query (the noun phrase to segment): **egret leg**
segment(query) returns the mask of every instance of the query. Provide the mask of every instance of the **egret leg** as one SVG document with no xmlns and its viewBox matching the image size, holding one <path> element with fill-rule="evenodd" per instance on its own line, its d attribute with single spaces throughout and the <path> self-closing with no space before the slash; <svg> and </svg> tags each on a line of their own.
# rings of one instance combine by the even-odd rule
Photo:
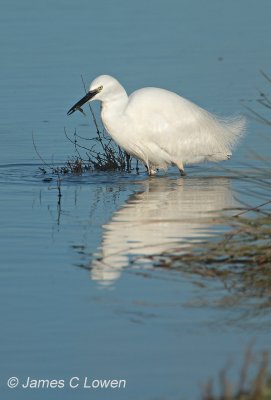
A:
<svg viewBox="0 0 271 400">
<path fill-rule="evenodd" d="M 157 174 L 157 170 L 151 167 L 148 172 L 149 172 L 150 177 L 151 176 L 155 176 Z"/>
<path fill-rule="evenodd" d="M 180 172 L 181 176 L 186 176 L 186 174 L 184 170 L 184 167 L 183 163 L 178 161 L 179 162 L 175 162 L 175 164 L 179 170 Z"/>
<path fill-rule="evenodd" d="M 157 173 L 157 169 L 152 166 L 148 164 L 147 163 L 146 167 L 148 171 L 149 176 L 155 176 Z"/>
</svg>

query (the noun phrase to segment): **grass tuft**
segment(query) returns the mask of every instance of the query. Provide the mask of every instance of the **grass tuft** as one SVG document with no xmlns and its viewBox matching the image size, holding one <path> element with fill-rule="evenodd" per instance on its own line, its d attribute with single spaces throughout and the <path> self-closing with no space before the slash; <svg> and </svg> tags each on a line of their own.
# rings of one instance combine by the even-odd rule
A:
<svg viewBox="0 0 271 400">
<path fill-rule="evenodd" d="M 251 346 L 245 352 L 244 360 L 239 375 L 239 382 L 235 385 L 231 384 L 227 378 L 227 374 L 229 367 L 224 368 L 220 373 L 219 379 L 220 385 L 220 394 L 214 395 L 213 382 L 211 379 L 206 385 L 204 385 L 201 399 L 204 400 L 271 400 L 271 375 L 268 368 L 269 362 L 269 355 L 266 351 L 262 353 L 256 371 L 250 380 L 248 377 L 251 376 L 250 370 L 255 362 L 255 357 L 252 353 Z"/>
</svg>

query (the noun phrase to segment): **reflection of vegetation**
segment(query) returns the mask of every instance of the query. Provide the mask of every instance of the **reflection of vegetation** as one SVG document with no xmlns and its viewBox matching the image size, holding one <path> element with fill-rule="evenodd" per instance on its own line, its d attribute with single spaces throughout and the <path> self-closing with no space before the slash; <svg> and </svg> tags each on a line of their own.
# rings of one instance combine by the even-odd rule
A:
<svg viewBox="0 0 271 400">
<path fill-rule="evenodd" d="M 223 219 L 224 224 L 228 225 L 232 225 L 232 229 L 228 232 L 218 236 L 213 240 L 199 244 L 195 247 L 188 248 L 181 253 L 169 254 L 164 254 L 155 259 L 155 265 L 159 267 L 169 268 L 205 278 L 212 278 L 223 282 L 225 288 L 229 291 L 231 298 L 228 297 L 218 303 L 223 306 L 238 304 L 242 301 L 248 301 L 250 304 L 253 300 L 257 300 L 253 307 L 254 312 L 260 309 L 266 309 L 271 307 L 271 214 L 256 207 L 255 208 L 241 211 L 234 217 Z M 244 217 L 245 213 L 252 210 L 258 214 L 261 214 L 256 217 Z M 270 203 L 269 201 L 264 204 Z"/>
<path fill-rule="evenodd" d="M 169 260 L 167 257 L 163 261 L 166 267 L 170 264 L 175 267 L 184 267 L 191 271 L 191 266 L 200 274 L 204 276 L 211 276 L 215 274 L 219 276 L 228 276 L 231 272 L 231 266 L 238 267 L 238 271 L 245 266 L 250 270 L 255 272 L 255 266 L 263 269 L 271 266 L 271 217 L 266 216 L 261 218 L 251 219 L 241 219 L 235 220 L 235 228 L 230 232 L 223 235 L 222 240 L 209 243 L 205 243 L 204 247 L 183 255 L 176 256 L 172 255 Z M 222 268 L 214 269 L 216 267 L 229 267 L 226 269 Z M 271 277 L 271 269 L 270 271 L 270 279 Z M 236 274 L 236 267 L 234 271 Z"/>
<path fill-rule="evenodd" d="M 193 249 L 182 255 L 165 255 L 159 258 L 157 266 L 178 269 L 183 272 L 209 278 L 218 278 L 223 281 L 225 285 L 233 295 L 238 295 L 238 298 L 256 298 L 262 300 L 260 306 L 271 306 L 271 216 L 265 216 L 254 219 L 239 218 L 235 223 L 235 228 L 230 232 L 225 234 L 222 238 L 212 242 L 206 243 L 201 248 Z"/>
<path fill-rule="evenodd" d="M 244 359 L 244 362 L 239 375 L 239 381 L 236 388 L 229 382 L 226 376 L 227 368 L 224 369 L 220 374 L 220 382 L 221 392 L 219 396 L 214 395 L 213 386 L 212 381 L 209 381 L 207 385 L 206 384 L 202 396 L 202 400 L 271 400 L 271 376 L 268 370 L 268 352 L 263 353 L 257 370 L 251 383 L 247 383 L 249 372 L 251 365 L 255 360 L 255 356 L 251 353 L 251 348 L 247 349 Z"/>
</svg>

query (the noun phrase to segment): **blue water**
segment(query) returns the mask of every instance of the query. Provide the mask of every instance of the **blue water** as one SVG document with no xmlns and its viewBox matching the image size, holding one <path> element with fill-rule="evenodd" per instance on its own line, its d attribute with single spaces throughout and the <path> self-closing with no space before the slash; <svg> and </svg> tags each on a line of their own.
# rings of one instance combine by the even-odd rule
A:
<svg viewBox="0 0 271 400">
<path fill-rule="evenodd" d="M 229 295 L 222 282 L 188 275 L 172 270 L 155 269 L 150 261 L 153 254 L 196 244 L 202 237 L 206 239 L 228 228 L 212 223 L 209 216 L 218 217 L 222 208 L 237 207 L 244 201 L 256 205 L 261 199 L 249 194 L 251 183 L 238 180 L 233 171 L 251 173 L 255 164 L 253 151 L 260 155 L 270 155 L 268 128 L 250 119 L 248 133 L 232 160 L 219 169 L 209 166 L 188 168 L 188 177 L 182 180 L 174 170 L 151 181 L 144 173 L 86 173 L 81 176 L 65 176 L 61 183 L 62 198 L 58 203 L 56 178 L 47 183 L 39 168 L 42 164 L 33 146 L 32 133 L 39 152 L 49 164 L 61 163 L 74 154 L 74 149 L 64 136 L 64 126 L 71 135 L 75 129 L 83 136 L 95 136 L 92 120 L 77 113 L 67 118 L 66 111 L 84 94 L 80 74 L 88 82 L 103 72 L 118 77 L 129 93 L 142 86 L 159 86 L 173 90 L 215 113 L 225 115 L 245 111 L 243 104 L 262 110 L 257 103 L 258 89 L 269 91 L 268 85 L 258 70 L 270 71 L 271 59 L 269 49 L 271 2 L 264 0 L 260 3 L 246 0 L 219 2 L 212 0 L 205 2 L 177 0 L 128 2 L 49 0 L 37 2 L 12 0 L 1 4 L 0 23 L 1 63 L 0 180 L 0 237 L 1 241 L 0 264 L 1 281 L 0 390 L 5 399 L 105 399 L 197 399 L 201 386 L 232 358 L 239 366 L 244 346 L 256 337 L 256 350 L 270 347 L 269 309 L 259 313 L 243 302 L 231 307 L 220 307 L 221 301 Z M 83 379 L 127 379 L 126 389 L 70 389 L 68 383 L 73 376 Z M 57 389 L 23 389 L 21 385 L 29 377 L 36 379 L 63 379 L 66 387 Z M 19 377 L 19 387 L 10 390 L 5 383 L 12 376 Z M 100 107 L 95 105 L 97 115 Z"/>
</svg>

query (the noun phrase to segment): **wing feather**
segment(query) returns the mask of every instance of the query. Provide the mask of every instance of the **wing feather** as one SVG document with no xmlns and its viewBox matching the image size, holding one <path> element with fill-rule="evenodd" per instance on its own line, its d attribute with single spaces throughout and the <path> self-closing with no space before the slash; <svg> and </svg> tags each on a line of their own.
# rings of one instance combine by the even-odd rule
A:
<svg viewBox="0 0 271 400">
<path fill-rule="evenodd" d="M 134 119 L 133 125 L 138 144 L 144 143 L 145 148 L 148 148 L 154 156 L 158 148 L 164 153 L 164 157 L 170 159 L 172 163 L 175 159 L 187 163 L 199 162 L 205 160 L 218 161 L 223 159 L 227 159 L 243 134 L 245 129 L 245 121 L 244 117 L 239 116 L 228 118 L 220 119 L 191 102 L 181 97 L 174 93 L 163 89 L 153 88 L 144 88 L 135 92 L 130 96 L 128 106 L 126 110 L 127 115 Z"/>
</svg>

